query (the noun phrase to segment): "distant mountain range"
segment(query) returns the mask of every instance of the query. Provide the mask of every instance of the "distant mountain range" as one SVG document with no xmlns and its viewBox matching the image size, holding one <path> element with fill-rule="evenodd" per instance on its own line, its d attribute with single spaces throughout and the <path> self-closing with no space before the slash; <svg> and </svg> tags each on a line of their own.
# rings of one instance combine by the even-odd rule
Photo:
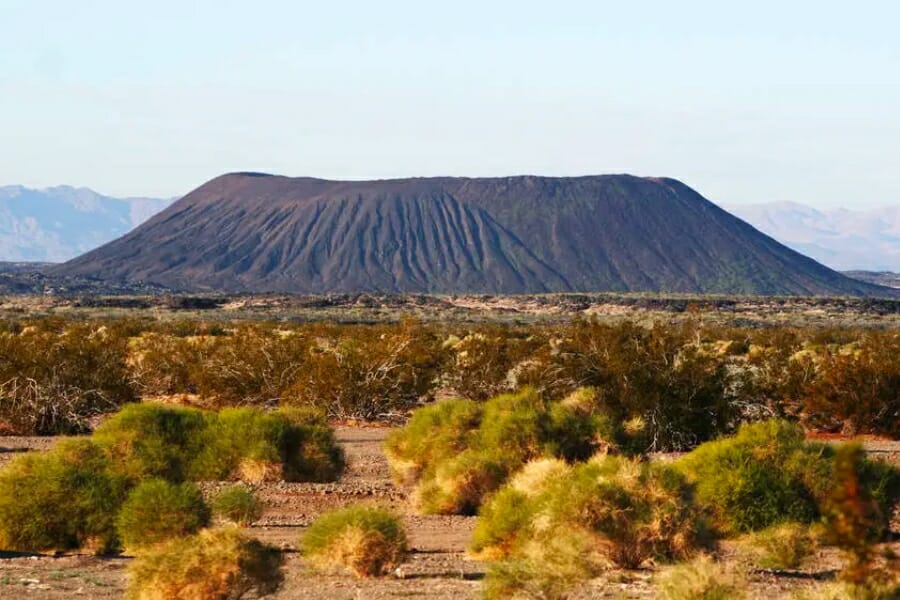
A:
<svg viewBox="0 0 900 600">
<path fill-rule="evenodd" d="M 63 262 L 123 235 L 170 204 L 174 199 L 138 198 L 117 198 L 101 195 L 89 189 L 60 186 L 43 189 L 32 189 L 16 185 L 0 187 L 0 261 L 19 262 L 29 261 L 42 262 Z"/>
<path fill-rule="evenodd" d="M 900 206 L 866 209 L 839 209 L 819 210 L 798 203 L 781 202 L 777 203 L 725 206 L 726 210 L 745 220 L 760 230 L 792 248 L 815 259 L 832 268 L 843 271 L 855 270 L 900 272 Z"/>
<path fill-rule="evenodd" d="M 330 293 L 334 292 L 515 293 L 599 291 L 655 291 L 703 293 L 831 295 L 883 295 L 887 290 L 844 276 L 780 244 L 702 197 L 699 193 L 675 179 L 613 175 L 576 177 L 424 178 L 370 181 L 336 181 L 235 172 L 209 181 L 123 237 L 46 272 L 51 276 L 98 278 L 120 281 L 144 281 L 176 289 L 239 292 Z"/>
</svg>

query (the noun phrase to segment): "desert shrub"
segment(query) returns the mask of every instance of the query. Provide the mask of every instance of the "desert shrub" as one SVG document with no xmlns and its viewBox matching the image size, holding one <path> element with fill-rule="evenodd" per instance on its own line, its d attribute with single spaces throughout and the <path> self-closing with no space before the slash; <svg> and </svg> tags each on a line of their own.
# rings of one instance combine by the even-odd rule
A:
<svg viewBox="0 0 900 600">
<path fill-rule="evenodd" d="M 452 349 L 452 357 L 448 360 L 443 372 L 446 384 L 462 397 L 482 401 L 503 393 L 511 392 L 517 387 L 515 369 L 530 357 L 547 340 L 529 330 L 521 331 L 498 325 L 484 325 L 476 328 L 460 339 L 452 338 L 445 343 Z"/>
<path fill-rule="evenodd" d="M 522 376 L 522 382 L 533 384 L 548 397 L 560 397 L 580 387 L 589 386 L 597 388 L 596 411 L 619 423 L 639 420 L 647 429 L 635 442 L 645 442 L 645 447 L 633 447 L 632 451 L 643 452 L 651 450 L 684 450 L 733 430 L 739 414 L 734 377 L 725 360 L 719 355 L 709 352 L 697 342 L 698 332 L 693 326 L 671 326 L 657 325 L 648 329 L 633 323 L 611 325 L 579 320 L 560 332 L 560 337 L 537 353 Z"/>
<path fill-rule="evenodd" d="M 173 484 L 161 479 L 149 479 L 140 483 L 130 491 L 116 518 L 117 531 L 120 539 L 126 548 L 133 549 L 154 545 L 169 539 L 194 533 L 209 523 L 210 511 L 203 499 L 201 492 L 193 483 Z"/>
<path fill-rule="evenodd" d="M 93 417 L 116 410 L 122 404 L 135 400 L 135 393 L 130 384 L 126 365 L 127 339 L 121 327 L 110 325 L 67 323 L 46 323 L 41 327 L 31 326 L 23 328 L 17 333 L 8 332 L 0 333 L 0 421 L 15 433 L 25 435 L 42 435 L 78 433 L 88 430 Z"/>
<path fill-rule="evenodd" d="M 708 508 L 717 524 L 726 534 L 760 530 L 779 523 L 790 521 L 808 523 L 820 517 L 822 504 L 832 489 L 835 478 L 835 449 L 824 444 L 806 442 L 801 427 L 779 420 L 742 426 L 737 435 L 704 444 L 677 461 L 677 465 L 696 485 L 698 501 Z M 857 465 L 861 485 L 872 494 L 879 506 L 892 507 L 898 496 L 895 469 L 862 459 Z M 882 520 L 880 530 L 887 524 Z"/>
<path fill-rule="evenodd" d="M 762 568 L 779 569 L 796 569 L 814 550 L 815 542 L 807 525 L 796 523 L 785 523 L 768 528 L 751 536 L 750 543 L 759 553 L 756 561 Z"/>
<path fill-rule="evenodd" d="M 408 322 L 399 326 L 344 329 L 339 333 L 319 338 L 298 370 L 294 386 L 286 393 L 285 404 L 323 407 L 332 418 L 375 420 L 406 411 L 430 395 L 435 386 L 444 355 L 439 338 L 431 328 Z"/>
<path fill-rule="evenodd" d="M 589 547 L 585 554 L 602 555 L 604 562 L 634 568 L 648 559 L 671 560 L 688 556 L 706 541 L 706 527 L 699 510 L 694 506 L 690 487 L 679 473 L 669 466 L 613 456 L 599 456 L 586 463 L 564 468 L 554 466 L 546 471 L 544 480 L 531 489 L 516 479 L 487 502 L 480 513 L 479 533 L 475 538 L 476 550 L 492 549 L 500 555 L 513 553 L 517 545 L 535 537 L 546 539 L 567 530 L 580 531 Z M 491 548 L 479 534 L 487 531 L 504 532 L 500 548 Z M 524 524 L 516 530 L 509 525 L 510 518 Z M 523 481 L 532 481 L 525 469 Z M 522 513 L 532 517 L 519 520 Z"/>
<path fill-rule="evenodd" d="M 223 489 L 216 494 L 212 501 L 212 507 L 214 514 L 220 518 L 241 526 L 247 526 L 261 518 L 263 511 L 263 506 L 251 490 L 241 485 L 233 485 Z"/>
<path fill-rule="evenodd" d="M 239 479 L 253 481 L 285 479 L 291 481 L 332 480 L 339 475 L 343 467 L 343 456 L 330 428 L 311 413 L 296 413 L 269 412 L 255 408 L 224 409 L 218 413 L 196 409 L 152 404 L 136 404 L 127 407 L 101 425 L 94 433 L 94 438 L 109 454 L 115 468 L 130 478 L 159 477 L 170 481 Z"/>
<path fill-rule="evenodd" d="M 494 596 L 561 597 L 579 582 L 594 576 L 613 565 L 634 569 L 649 560 L 665 562 L 687 558 L 709 543 L 708 532 L 700 510 L 693 503 L 691 485 L 671 466 L 615 456 L 598 456 L 590 461 L 570 467 L 550 464 L 528 468 L 536 470 L 495 493 L 482 508 L 471 549 L 481 556 L 502 559 L 489 572 L 486 586 Z M 537 482 L 529 489 L 531 480 Z"/>
<path fill-rule="evenodd" d="M 741 576 L 727 570 L 708 556 L 703 555 L 688 563 L 667 568 L 658 578 L 658 597 L 662 600 L 730 600 L 746 598 L 745 583 Z"/>
<path fill-rule="evenodd" d="M 130 340 L 128 363 L 131 378 L 135 386 L 143 396 L 163 396 L 198 393 L 195 377 L 204 361 L 204 357 L 209 351 L 212 340 L 198 336 L 185 337 L 156 332 L 147 332 Z"/>
<path fill-rule="evenodd" d="M 459 514 L 474 515 L 484 498 L 502 485 L 508 474 L 508 468 L 498 455 L 474 450 L 467 450 L 456 456 L 441 462 L 430 472 L 430 476 L 419 483 L 412 496 L 413 504 L 424 514 Z"/>
<path fill-rule="evenodd" d="M 598 551 L 616 565 L 634 568 L 651 558 L 660 561 L 685 558 L 707 542 L 707 526 L 693 501 L 692 488 L 675 469 L 667 465 L 610 456 L 606 456 L 575 467 L 566 476 L 553 481 L 538 499 L 560 527 L 581 527 L 588 532 Z"/>
<path fill-rule="evenodd" d="M 302 544 L 304 555 L 315 564 L 322 568 L 346 568 L 359 577 L 367 577 L 384 575 L 401 564 L 407 554 L 407 540 L 405 531 L 399 518 L 391 512 L 382 509 L 358 505 L 323 514 L 310 527 L 303 537 Z"/>
<path fill-rule="evenodd" d="M 385 452 L 394 477 L 400 482 L 406 484 L 415 483 L 426 468 L 461 452 L 471 444 L 482 415 L 482 407 L 472 400 L 443 400 L 416 410 L 403 428 L 391 432 L 385 443 Z"/>
<path fill-rule="evenodd" d="M 527 530 L 535 516 L 539 503 L 534 501 L 534 497 L 540 495 L 553 480 L 566 476 L 570 468 L 568 464 L 558 459 L 540 459 L 528 463 L 518 472 L 481 507 L 469 547 L 470 553 L 481 559 L 494 559 L 508 556 L 513 553 L 520 538 L 520 533 Z"/>
<path fill-rule="evenodd" d="M 579 412 L 576 408 L 543 400 L 533 388 L 527 388 L 515 394 L 503 394 L 483 403 L 464 400 L 446 401 L 416 411 L 407 426 L 390 437 L 386 445 L 389 462 L 398 481 L 417 486 L 412 498 L 422 512 L 441 514 L 474 514 L 485 497 L 500 487 L 510 475 L 531 460 L 543 457 L 558 457 L 569 461 L 582 460 L 590 456 L 597 446 L 596 420 L 593 416 Z"/>
<path fill-rule="evenodd" d="M 543 600 L 563 600 L 570 597 L 571 592 L 579 583 L 591 578 L 596 572 L 596 563 L 591 555 L 584 554 L 583 536 L 575 532 L 568 532 L 562 535 L 538 541 L 530 541 L 519 548 L 513 557 L 491 563 L 488 567 L 483 586 L 484 597 L 488 600 L 526 599 Z"/>
<path fill-rule="evenodd" d="M 283 480 L 292 481 L 332 481 L 340 475 L 344 466 L 343 453 L 334 438 L 332 429 L 317 416 L 308 411 L 280 412 L 267 412 L 252 407 L 224 409 L 211 421 L 204 435 L 205 442 L 193 465 L 192 474 L 194 479 L 261 481 Z"/>
<path fill-rule="evenodd" d="M 810 474 L 805 469 L 828 460 L 829 448 L 806 443 L 802 429 L 785 421 L 774 420 L 756 424 L 743 426 L 735 436 L 704 444 L 676 462 L 696 483 L 698 500 L 709 507 L 720 528 L 730 533 L 760 530 L 785 521 L 810 522 L 817 517 L 817 506 L 813 489 L 827 486 L 826 480 L 810 481 Z"/>
<path fill-rule="evenodd" d="M 296 451 L 289 450 L 289 460 L 285 461 L 285 479 L 289 481 L 303 481 L 324 482 L 337 480 L 345 468 L 345 457 L 341 447 L 336 440 L 334 430 L 328 423 L 324 409 L 315 407 L 282 407 L 277 414 L 288 421 L 296 432 L 299 445 Z"/>
<path fill-rule="evenodd" d="M 127 493 L 128 481 L 112 472 L 108 458 L 101 448 L 87 440 L 63 441 L 49 452 L 28 454 L 15 459 L 0 471 L 0 548 L 22 551 L 63 550 L 83 548 L 102 553 L 114 551 L 118 546 L 115 523 L 116 515 Z"/>
<path fill-rule="evenodd" d="M 209 406 L 255 405 L 276 406 L 292 387 L 299 376 L 299 372 L 308 359 L 311 345 L 310 338 L 301 331 L 273 329 L 257 325 L 239 327 L 226 336 L 216 337 L 202 363 L 192 376 L 198 393 Z"/>
<path fill-rule="evenodd" d="M 148 477 L 159 477 L 169 481 L 178 482 L 190 478 L 194 462 L 208 441 L 205 435 L 213 415 L 197 409 L 149 404 L 133 404 L 126 407 L 100 425 L 93 434 L 93 440 L 107 451 L 115 468 L 130 478 L 137 480 Z"/>
<path fill-rule="evenodd" d="M 814 426 L 831 430 L 839 429 L 848 434 L 871 433 L 900 438 L 900 336 L 896 332 L 880 333 L 869 332 L 856 344 L 823 350 L 820 354 L 817 366 L 817 376 L 804 388 L 804 406 L 806 417 Z"/>
<path fill-rule="evenodd" d="M 249 594 L 259 597 L 275 593 L 284 580 L 281 568 L 283 559 L 278 550 L 248 537 L 236 527 L 203 530 L 194 535 L 178 539 L 143 551 L 129 567 L 129 579 L 125 597 L 131 600 L 231 600 L 245 597 Z"/>
</svg>

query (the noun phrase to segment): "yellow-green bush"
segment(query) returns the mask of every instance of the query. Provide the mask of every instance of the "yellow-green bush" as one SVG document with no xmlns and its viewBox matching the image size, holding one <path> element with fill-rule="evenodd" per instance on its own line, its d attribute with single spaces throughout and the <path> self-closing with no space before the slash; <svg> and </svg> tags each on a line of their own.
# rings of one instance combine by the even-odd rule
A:
<svg viewBox="0 0 900 600">
<path fill-rule="evenodd" d="M 153 404 L 135 404 L 127 407 L 101 425 L 94 434 L 94 439 L 109 453 L 114 466 L 131 478 L 160 477 L 169 481 L 241 479 L 251 481 L 271 480 L 308 481 L 334 480 L 343 469 L 343 456 L 329 428 L 313 415 L 285 414 L 253 408 L 224 409 L 219 413 Z"/>
<path fill-rule="evenodd" d="M 266 412 L 256 409 L 234 409 L 218 414 L 192 409 L 133 403 L 108 420 L 94 433 L 94 438 L 65 442 L 51 451 L 22 456 L 0 470 L 0 544 L 7 549 L 26 550 L 64 549 L 88 547 L 105 553 L 119 548 L 119 533 L 129 547 L 153 543 L 170 535 L 179 535 L 203 526 L 210 515 L 194 485 L 176 485 L 188 480 L 235 479 L 323 480 L 336 478 L 343 467 L 343 455 L 320 416 L 306 411 Z M 137 484 L 123 509 L 121 503 Z"/>
<path fill-rule="evenodd" d="M 157 544 L 166 540 L 191 534 L 208 525 L 211 511 L 204 501 L 200 490 L 192 483 L 173 484 L 161 479 L 149 479 L 140 483 L 130 491 L 116 518 L 117 531 L 120 539 L 125 548 L 132 550 Z"/>
<path fill-rule="evenodd" d="M 129 482 L 112 470 L 108 458 L 101 448 L 87 440 L 63 441 L 49 452 L 28 454 L 17 458 L 0 470 L 0 548 L 5 550 L 28 551 L 64 550 L 82 548 L 102 553 L 115 551 L 119 546 L 116 530 L 116 516 L 127 492 Z"/>
<path fill-rule="evenodd" d="M 407 540 L 405 531 L 399 518 L 391 512 L 378 508 L 356 505 L 326 513 L 315 520 L 302 538 L 303 555 L 320 568 L 346 568 L 359 577 L 381 576 L 388 573 L 402 563 L 407 553 Z"/>
<path fill-rule="evenodd" d="M 684 564 L 668 567 L 657 579 L 658 592 L 657 597 L 661 600 L 740 600 L 748 597 L 744 578 L 739 574 L 729 571 L 709 557 L 704 555 Z"/>
<path fill-rule="evenodd" d="M 175 482 L 191 479 L 197 455 L 202 452 L 207 441 L 205 434 L 214 415 L 196 409 L 150 404 L 133 404 L 126 407 L 102 423 L 93 433 L 93 440 L 107 451 L 115 468 L 128 477 L 136 480 L 147 477 L 158 477 Z"/>
<path fill-rule="evenodd" d="M 676 465 L 696 486 L 697 500 L 709 510 L 719 528 L 728 534 L 760 530 L 779 523 L 790 521 L 808 523 L 820 517 L 822 503 L 832 490 L 835 472 L 834 447 L 824 444 L 807 442 L 801 427 L 782 421 L 770 421 L 742 426 L 736 435 L 704 444 L 677 461 Z M 861 485 L 870 490 L 879 507 L 892 507 L 900 494 L 898 470 L 862 459 L 858 464 Z M 883 531 L 887 523 L 882 519 L 878 530 Z"/>
<path fill-rule="evenodd" d="M 531 460 L 543 457 L 558 457 L 568 461 L 583 460 L 590 456 L 599 445 L 598 419 L 593 415 L 580 412 L 577 408 L 546 401 L 531 387 L 514 394 L 505 394 L 480 404 L 466 400 L 445 401 L 415 411 L 407 426 L 391 435 L 386 444 L 388 460 L 398 482 L 416 485 L 413 497 L 418 508 L 427 513 L 452 514 L 474 514 L 486 496 L 501 486 L 510 475 Z"/>
<path fill-rule="evenodd" d="M 797 523 L 784 523 L 761 531 L 752 535 L 749 542 L 758 552 L 757 562 L 761 567 L 780 570 L 798 568 L 802 563 L 815 549 L 815 541 L 810 532 L 808 525 Z"/>
<path fill-rule="evenodd" d="M 241 526 L 247 526 L 258 520 L 263 515 L 263 506 L 251 490 L 239 484 L 224 488 L 215 495 L 212 501 L 212 508 L 215 515 L 220 518 Z"/>
<path fill-rule="evenodd" d="M 578 532 L 567 532 L 561 535 L 539 540 L 530 540 L 521 546 L 511 558 L 494 562 L 488 565 L 483 587 L 484 597 L 488 600 L 565 600 L 571 596 L 573 589 L 596 574 L 598 569 L 596 557 L 583 552 L 586 546 L 583 535 Z"/>
<path fill-rule="evenodd" d="M 385 443 L 385 450 L 393 475 L 400 483 L 409 484 L 415 483 L 419 479 L 426 468 L 461 452 L 470 446 L 482 415 L 482 405 L 470 400 L 444 400 L 415 410 L 406 425 L 401 429 L 391 432 Z"/>
<path fill-rule="evenodd" d="M 527 468 L 518 482 L 515 477 L 510 484 L 492 496 L 482 508 L 471 548 L 476 555 L 501 560 L 489 570 L 486 586 L 491 597 L 561 597 L 579 582 L 595 576 L 611 565 L 635 569 L 647 561 L 666 562 L 685 559 L 711 543 L 710 535 L 701 511 L 693 502 L 691 487 L 677 471 L 668 465 L 612 456 L 599 456 L 589 461 L 573 466 L 549 464 Z"/>
<path fill-rule="evenodd" d="M 143 551 L 129 567 L 129 579 L 125 597 L 130 600 L 225 600 L 241 598 L 252 592 L 256 598 L 274 593 L 281 586 L 284 577 L 281 569 L 283 558 L 278 550 L 249 537 L 235 527 L 202 530 L 193 536 L 183 537 Z"/>
</svg>

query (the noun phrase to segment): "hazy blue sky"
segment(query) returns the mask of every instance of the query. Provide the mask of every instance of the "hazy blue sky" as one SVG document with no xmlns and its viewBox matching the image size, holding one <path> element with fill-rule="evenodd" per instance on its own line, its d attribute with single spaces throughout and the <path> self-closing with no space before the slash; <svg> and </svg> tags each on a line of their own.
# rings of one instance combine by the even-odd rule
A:
<svg viewBox="0 0 900 600">
<path fill-rule="evenodd" d="M 677 177 L 719 203 L 791 200 L 820 206 L 900 204 L 900 5 L 895 2 L 728 2 L 652 1 L 374 2 L 89 1 L 0 0 L 0 182 L 42 186 L 62 183 L 88 186 L 113 195 L 177 195 L 225 171 L 248 170 L 338 178 L 365 178 L 428 175 L 586 174 L 619 172 Z"/>
</svg>

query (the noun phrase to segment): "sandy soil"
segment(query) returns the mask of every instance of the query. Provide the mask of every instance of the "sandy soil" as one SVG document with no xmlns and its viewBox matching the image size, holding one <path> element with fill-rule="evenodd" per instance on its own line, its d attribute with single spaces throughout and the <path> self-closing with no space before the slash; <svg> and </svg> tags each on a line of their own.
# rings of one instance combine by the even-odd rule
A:
<svg viewBox="0 0 900 600">
<path fill-rule="evenodd" d="M 349 469 L 339 482 L 328 484 L 275 483 L 258 486 L 256 491 L 267 507 L 263 518 L 250 529 L 251 534 L 284 550 L 286 557 L 286 583 L 275 598 L 343 599 L 420 598 L 456 600 L 477 597 L 486 564 L 466 559 L 465 550 L 475 519 L 466 517 L 418 516 L 409 509 L 405 491 L 392 484 L 381 445 L 389 430 L 384 428 L 341 428 L 337 435 L 347 454 Z M 390 506 L 403 513 L 409 533 L 412 551 L 409 561 L 401 567 L 396 577 L 377 580 L 357 580 L 347 575 L 314 573 L 305 563 L 297 551 L 304 528 L 322 511 L 356 502 L 372 502 Z M 23 555 L 0 552 L 0 598 L 120 598 L 126 584 L 128 557 L 105 558 L 83 555 Z M 755 571 L 750 574 L 751 597 L 777 598 L 831 576 L 840 566 L 840 558 L 833 549 L 822 549 L 803 570 L 787 573 Z M 578 598 L 653 598 L 652 569 L 631 572 L 615 571 L 585 586 L 578 594 Z M 0 438 L 0 464 L 20 452 L 44 449 L 55 443 L 53 438 Z M 900 463 L 900 442 L 866 442 L 872 453 Z M 725 543 L 719 552 L 730 563 L 739 564 L 742 560 L 737 544 Z M 205 491 L 212 492 L 222 484 L 205 484 Z M 900 554 L 900 541 L 891 545 Z"/>
</svg>

